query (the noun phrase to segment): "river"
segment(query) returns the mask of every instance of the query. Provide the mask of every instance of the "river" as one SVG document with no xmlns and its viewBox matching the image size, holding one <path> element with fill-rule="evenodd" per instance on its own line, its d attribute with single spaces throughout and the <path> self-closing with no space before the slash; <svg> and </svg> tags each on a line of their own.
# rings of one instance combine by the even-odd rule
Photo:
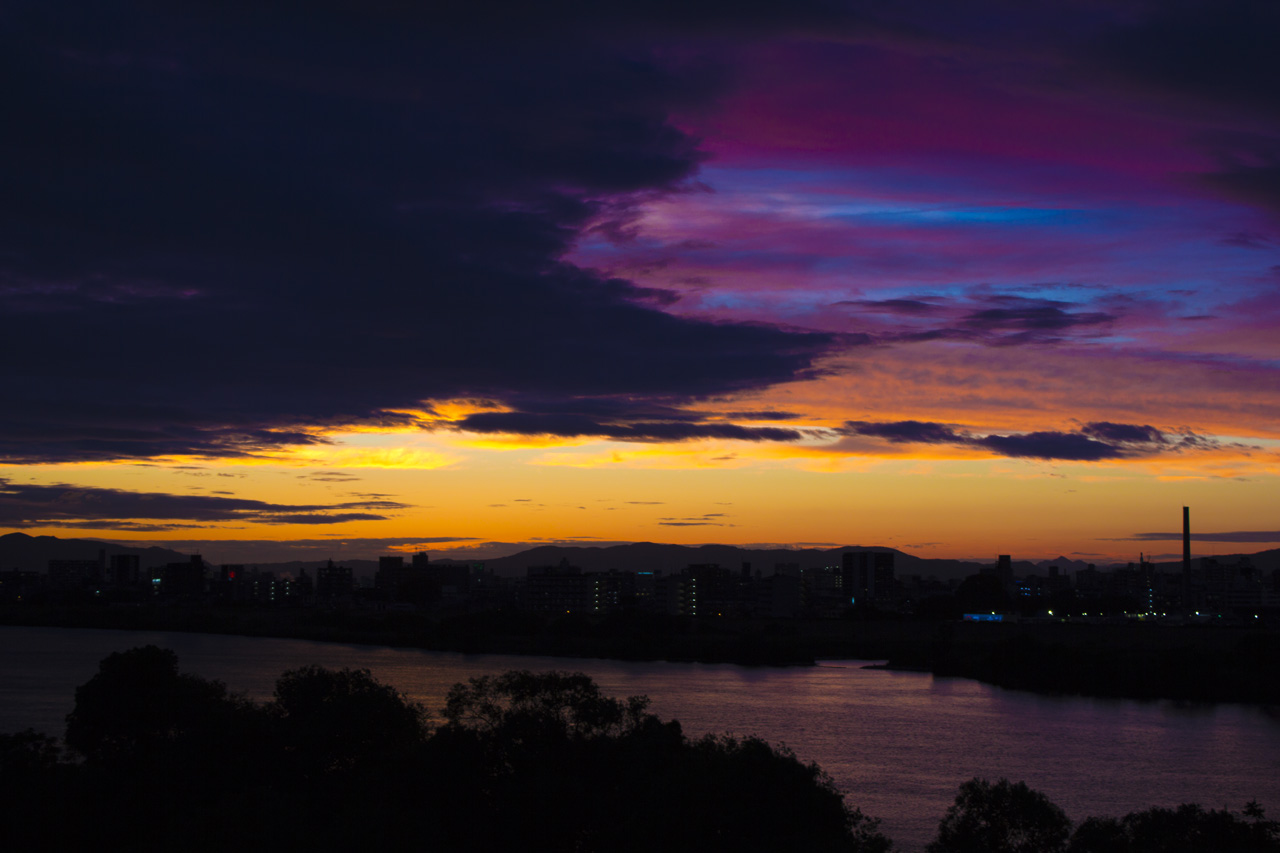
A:
<svg viewBox="0 0 1280 853">
<path fill-rule="evenodd" d="M 612 696 L 648 695 L 653 713 L 680 720 L 687 734 L 755 734 L 823 767 L 858 809 L 883 820 L 882 829 L 906 852 L 923 850 L 961 782 L 975 776 L 1020 780 L 1051 797 L 1073 819 L 1189 802 L 1238 810 L 1251 799 L 1280 815 L 1280 717 L 1274 708 L 1042 696 L 926 674 L 864 669 L 864 661 L 825 661 L 814 667 L 759 668 L 725 665 L 465 654 L 221 635 L 0 627 L 0 733 L 32 727 L 59 736 L 77 686 L 91 678 L 105 654 L 150 643 L 175 650 L 183 671 L 225 682 L 232 690 L 260 700 L 270 699 L 275 679 L 285 670 L 306 665 L 363 668 L 431 709 L 439 709 L 451 684 L 471 677 L 514 669 L 582 671 Z"/>
</svg>

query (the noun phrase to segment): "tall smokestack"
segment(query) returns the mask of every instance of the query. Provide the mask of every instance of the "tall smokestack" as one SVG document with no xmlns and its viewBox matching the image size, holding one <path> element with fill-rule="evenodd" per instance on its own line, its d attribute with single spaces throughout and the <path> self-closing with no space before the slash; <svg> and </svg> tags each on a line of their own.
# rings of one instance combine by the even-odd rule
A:
<svg viewBox="0 0 1280 853">
<path fill-rule="evenodd" d="M 1183 562 L 1182 585 L 1182 600 L 1184 617 L 1189 614 L 1191 609 L 1190 594 L 1191 559 L 1189 508 L 1184 506 L 1183 511 Z"/>
<path fill-rule="evenodd" d="M 1189 514 L 1189 507 L 1183 506 L 1183 569 L 1184 575 L 1189 575 L 1191 568 L 1191 540 Z"/>
</svg>

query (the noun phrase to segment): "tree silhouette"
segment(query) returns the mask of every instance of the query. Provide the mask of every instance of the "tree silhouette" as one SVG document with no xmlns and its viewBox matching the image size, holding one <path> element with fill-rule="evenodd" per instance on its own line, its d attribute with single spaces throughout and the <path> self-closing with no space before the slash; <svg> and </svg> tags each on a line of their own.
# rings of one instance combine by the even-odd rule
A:
<svg viewBox="0 0 1280 853">
<path fill-rule="evenodd" d="M 1220 853 L 1273 853 L 1280 850 L 1280 822 L 1266 820 L 1264 810 L 1252 800 L 1240 814 L 1225 810 L 1206 810 L 1197 804 L 1183 804 L 1175 808 L 1154 807 L 1140 812 L 1133 812 L 1120 819 L 1109 817 L 1091 817 L 1084 820 L 1072 836 L 1068 853 Z"/>
<path fill-rule="evenodd" d="M 549 736 L 580 739 L 622 735 L 639 727 L 647 718 L 648 697 L 633 696 L 623 701 L 604 696 L 592 679 L 584 674 L 552 671 L 536 674 L 526 671 L 511 670 L 499 676 L 485 676 L 469 679 L 467 684 L 456 683 L 448 693 L 443 715 L 448 723 L 488 733 L 501 731 L 503 738 Z"/>
<path fill-rule="evenodd" d="M 474 803 L 492 811 L 490 819 L 468 819 L 488 834 L 475 849 L 642 851 L 770 850 L 795 849 L 881 853 L 893 847 L 875 822 L 849 806 L 823 770 L 756 738 L 707 737 L 690 743 L 676 722 L 665 723 L 648 712 L 645 696 L 620 700 L 605 697 L 589 677 L 579 673 L 516 671 L 473 679 L 450 690 L 444 714 L 447 723 L 432 740 L 463 752 L 470 743 Z M 487 769 L 475 776 L 477 763 Z"/>
<path fill-rule="evenodd" d="M 176 653 L 150 645 L 112 654 L 100 662 L 98 673 L 76 690 L 74 710 L 67 717 L 65 743 L 91 763 L 136 765 L 162 756 L 180 740 L 207 736 L 244 704 L 228 694 L 225 684 L 179 673 Z"/>
<path fill-rule="evenodd" d="M 419 745 L 427 736 L 425 709 L 409 700 L 391 686 L 378 682 L 367 669 L 331 670 L 313 665 L 285 672 L 277 681 L 274 701 L 267 709 L 277 716 L 281 746 L 313 774 L 349 769 L 358 762 L 375 761 Z"/>
<path fill-rule="evenodd" d="M 228 694 L 223 684 L 180 673 L 174 652 L 151 646 L 109 655 L 92 678 L 77 690 L 75 710 L 68 716 L 67 743 L 84 761 L 63 761 L 54 739 L 30 731 L 0 738 L 0 848 L 57 850 L 96 847 L 149 851 L 405 849 L 423 845 L 450 852 L 618 853 L 803 850 L 884 853 L 893 847 L 874 821 L 850 807 L 823 770 L 757 738 L 706 737 L 690 742 L 677 723 L 650 714 L 645 697 L 610 698 L 582 673 L 514 671 L 454 685 L 444 712 L 446 723 L 432 732 L 423 709 L 364 670 L 296 669 L 278 679 L 274 700 L 260 705 Z"/>
<path fill-rule="evenodd" d="M 1003 778 L 995 783 L 976 777 L 960 785 L 955 801 L 940 823 L 937 838 L 926 848 L 931 853 L 1054 853 L 1065 850 L 1072 824 L 1063 811 L 1043 794 L 1031 789 L 1023 782 L 1013 783 Z"/>
</svg>

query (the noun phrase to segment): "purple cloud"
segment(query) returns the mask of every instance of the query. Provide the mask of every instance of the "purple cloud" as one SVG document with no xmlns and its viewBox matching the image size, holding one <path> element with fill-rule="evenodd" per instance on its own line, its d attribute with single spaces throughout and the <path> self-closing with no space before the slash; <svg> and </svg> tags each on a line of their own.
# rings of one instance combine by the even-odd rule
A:
<svg viewBox="0 0 1280 853">
<path fill-rule="evenodd" d="M 751 441 L 795 441 L 805 436 L 801 430 L 777 427 L 748 427 L 727 423 L 651 422 L 614 423 L 600 422 L 588 416 L 572 414 L 542 414 L 526 412 L 483 412 L 470 415 L 454 424 L 460 430 L 484 433 L 510 433 L 528 435 L 552 435 L 564 437 L 597 437 L 628 441 L 682 441 L 709 438 Z"/>
<path fill-rule="evenodd" d="M 1001 456 L 1071 461 L 1095 461 L 1140 456 L 1168 450 L 1194 449 L 1217 446 L 1215 442 L 1189 432 L 1178 433 L 1174 442 L 1169 435 L 1152 426 L 1102 422 L 1087 423 L 1077 431 L 1035 431 L 1027 433 L 977 435 L 957 430 L 944 424 L 917 421 L 877 422 L 849 421 L 839 433 L 880 438 L 892 443 L 948 444 L 960 447 L 979 447 Z"/>
<path fill-rule="evenodd" d="M 971 443 L 992 451 L 999 455 L 1018 458 L 1032 458 L 1077 461 L 1095 461 L 1122 457 L 1127 454 L 1120 448 L 1091 438 L 1083 434 L 1046 431 L 1011 435 L 990 435 L 972 439 Z"/>
<path fill-rule="evenodd" d="M 202 523 L 254 522 L 272 524 L 321 524 L 360 520 L 383 520 L 389 517 L 385 513 L 407 508 L 408 504 L 386 499 L 369 499 L 332 504 L 292 505 L 229 497 L 137 492 L 115 489 L 66 485 L 40 485 L 18 484 L 0 478 L 0 526 L 13 528 L 65 526 L 70 527 L 120 527 L 120 519 L 137 524 L 141 520 L 152 523 L 163 522 L 166 529 L 179 522 Z"/>
<path fill-rule="evenodd" d="M 846 422 L 842 431 L 847 434 L 864 435 L 882 438 L 894 443 L 945 443 L 962 444 L 967 442 L 968 438 L 945 425 L 937 423 L 913 421 L 871 423 L 867 422 Z"/>
</svg>

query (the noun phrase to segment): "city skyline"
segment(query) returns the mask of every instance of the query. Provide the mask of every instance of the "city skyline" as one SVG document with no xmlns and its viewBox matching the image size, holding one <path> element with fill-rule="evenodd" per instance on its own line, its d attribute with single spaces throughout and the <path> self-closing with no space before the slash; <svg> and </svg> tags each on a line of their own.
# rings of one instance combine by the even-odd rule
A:
<svg viewBox="0 0 1280 853">
<path fill-rule="evenodd" d="M 475 554 L 542 544 L 603 545 L 640 541 L 794 547 L 888 546 L 926 558 L 1118 561 L 1179 558 L 1179 507 L 1190 506 L 1197 557 L 1280 547 L 1276 502 L 1280 480 L 1280 60 L 1271 43 L 1280 15 L 1269 3 L 982 3 L 722 5 L 439 9 L 321 3 L 302 19 L 239 7 L 159 9 L 20 3 L 4 14 L 11 132 L 1 142 L 0 291 L 6 322 L 0 427 L 0 530 L 187 548 L 228 540 L 316 543 L 354 550 Z"/>
</svg>

